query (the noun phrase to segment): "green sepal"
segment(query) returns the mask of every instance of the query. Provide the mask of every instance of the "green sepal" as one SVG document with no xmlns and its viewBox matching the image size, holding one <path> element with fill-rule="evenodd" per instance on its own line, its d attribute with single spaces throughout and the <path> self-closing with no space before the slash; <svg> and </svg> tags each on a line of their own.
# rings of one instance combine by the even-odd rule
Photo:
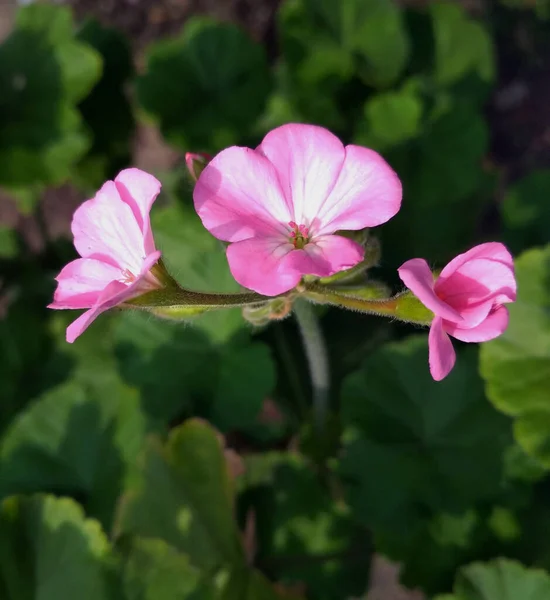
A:
<svg viewBox="0 0 550 600">
<path fill-rule="evenodd" d="M 431 325 L 434 317 L 434 313 L 424 306 L 420 300 L 409 291 L 407 291 L 394 297 L 395 304 L 394 315 L 397 319 L 407 322 L 427 325 Z"/>
</svg>

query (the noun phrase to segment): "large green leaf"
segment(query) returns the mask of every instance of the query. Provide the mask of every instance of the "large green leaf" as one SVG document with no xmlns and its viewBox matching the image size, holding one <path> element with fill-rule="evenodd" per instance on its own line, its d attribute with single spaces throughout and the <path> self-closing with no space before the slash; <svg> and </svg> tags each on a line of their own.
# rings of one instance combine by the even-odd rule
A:
<svg viewBox="0 0 550 600">
<path fill-rule="evenodd" d="M 165 418 L 188 415 L 191 411 L 210 418 L 223 431 L 233 428 L 248 429 L 254 424 L 264 399 L 273 391 L 275 375 L 274 364 L 268 347 L 261 342 L 251 342 L 249 328 L 238 309 L 225 309 L 194 318 L 190 323 L 160 321 L 143 314 L 126 314 L 118 318 L 116 324 L 117 353 L 124 377 L 142 390 L 144 403 L 148 413 Z M 230 274 L 223 245 L 205 230 L 195 212 L 185 205 L 175 203 L 152 213 L 152 221 L 158 247 L 162 250 L 168 267 L 184 287 L 201 291 L 239 291 L 239 286 Z"/>
<path fill-rule="evenodd" d="M 425 336 L 415 336 L 398 343 L 388 344 L 365 360 L 360 371 L 348 377 L 344 384 L 342 393 L 345 449 L 340 469 L 348 484 L 349 501 L 359 519 L 367 525 L 397 531 L 428 511 L 454 511 L 467 509 L 472 503 L 494 496 L 499 491 L 502 469 L 502 453 L 510 440 L 508 420 L 494 410 L 484 397 L 482 383 L 477 375 L 475 350 L 459 352 L 456 365 L 451 374 L 442 382 L 432 381 L 427 364 L 427 340 Z"/>
<path fill-rule="evenodd" d="M 197 420 L 190 420 L 172 432 L 166 444 L 162 446 L 158 440 L 151 440 L 144 458 L 140 476 L 136 478 L 129 492 L 122 502 L 117 529 L 119 533 L 133 534 L 144 537 L 162 539 L 189 556 L 193 566 L 214 571 L 224 566 L 243 567 L 244 557 L 237 526 L 233 518 L 233 490 L 221 445 L 214 430 L 206 424 Z"/>
<path fill-rule="evenodd" d="M 509 306 L 510 316 L 509 327 L 502 336 L 482 346 L 480 368 L 481 373 L 486 382 L 487 395 L 499 410 L 516 417 L 515 432 L 517 440 L 524 449 L 550 467 L 550 409 L 549 405 L 550 375 L 550 247 L 527 251 L 516 260 L 516 273 L 518 284 L 518 300 Z"/>
<path fill-rule="evenodd" d="M 435 45 L 435 81 L 441 85 L 447 85 L 455 83 L 470 73 L 475 73 L 482 80 L 488 83 L 493 82 L 495 70 L 492 41 L 482 24 L 470 19 L 465 10 L 459 3 L 449 2 L 435 2 L 430 5 L 430 12 L 432 16 Z"/>
<path fill-rule="evenodd" d="M 115 600 L 119 597 L 115 592 L 110 581 L 110 546 L 97 521 L 86 519 L 80 506 L 70 499 L 47 496 L 35 496 L 30 498 L 12 497 L 2 503 L 0 511 L 0 597 L 4 600 L 56 600 L 75 598 L 86 600 Z"/>
<path fill-rule="evenodd" d="M 67 8 L 41 4 L 23 7 L 19 12 L 14 32 L 0 47 L 0 161 L 2 165 L 0 184 L 13 187 L 34 184 L 59 183 L 69 176 L 71 168 L 88 148 L 89 141 L 84 131 L 79 113 L 75 109 L 75 104 L 89 92 L 101 74 L 101 57 L 93 49 L 73 39 L 71 14 Z"/>
<path fill-rule="evenodd" d="M 391 0 L 343 0 L 336 2 L 329 0 L 286 0 L 281 9 L 281 25 L 285 57 L 292 69 L 296 71 L 299 82 L 320 84 L 334 76 L 343 81 L 356 72 L 369 84 L 384 87 L 394 82 L 402 72 L 408 58 L 409 42 L 399 8 Z"/>
<path fill-rule="evenodd" d="M 169 141 L 188 149 L 195 148 L 217 150 L 236 142 L 249 131 L 264 107 L 270 87 L 270 76 L 264 49 L 234 25 L 215 22 L 205 18 L 195 17 L 187 22 L 181 35 L 175 39 L 161 41 L 149 47 L 147 57 L 147 73 L 138 80 L 138 97 L 141 104 L 159 123 L 162 131 Z"/>
<path fill-rule="evenodd" d="M 112 521 L 114 505 L 123 489 L 126 476 L 143 444 L 145 432 L 154 427 L 142 409 L 139 393 L 124 384 L 116 373 L 108 317 L 97 323 L 76 343 L 70 346 L 62 340 L 65 360 L 58 364 L 53 361 L 52 368 L 71 372 L 66 381 L 35 398 L 11 423 L 0 441 L 0 495 L 47 490 L 77 495 L 85 500 L 88 512 L 99 518 L 108 529 Z M 64 326 L 67 320 L 63 318 L 56 321 L 56 326 Z"/>
<path fill-rule="evenodd" d="M 126 554 L 123 571 L 126 600 L 213 600 L 219 597 L 209 577 L 201 575 L 200 571 L 191 565 L 187 556 L 180 553 L 165 542 L 157 539 L 144 539 L 136 538 L 132 543 Z"/>
<path fill-rule="evenodd" d="M 516 253 L 533 245 L 550 243 L 550 204 L 548 200 L 550 196 L 550 170 L 541 170 L 532 172 L 509 188 L 501 205 L 501 213 L 506 228 L 505 239 Z"/>
<path fill-rule="evenodd" d="M 368 100 L 365 106 L 365 122 L 360 123 L 358 133 L 354 141 L 359 144 L 382 151 L 405 142 L 419 135 L 423 109 L 422 99 L 413 90 L 405 88 L 399 91 L 381 93 Z"/>
<path fill-rule="evenodd" d="M 331 497 L 330 490 L 322 484 L 311 465 L 298 455 L 279 455 L 261 454 L 252 461 L 245 461 L 246 469 L 243 479 L 252 488 L 257 487 L 258 500 L 254 506 L 258 535 L 259 563 L 268 565 L 278 580 L 288 584 L 304 583 L 310 595 L 319 600 L 339 600 L 344 597 L 360 594 L 367 587 L 367 575 L 371 549 L 366 535 L 355 526 L 350 512 L 344 504 L 336 501 Z M 258 486 L 259 480 L 266 476 L 262 486 Z M 260 467 L 264 472 L 260 478 Z"/>
<path fill-rule="evenodd" d="M 442 97 L 436 109 L 423 125 L 422 135 L 409 143 L 390 152 L 387 158 L 402 180 L 404 189 L 403 209 L 383 228 L 384 259 L 389 264 L 397 266 L 412 256 L 428 256 L 431 260 L 442 264 L 472 244 L 483 211 L 490 197 L 491 178 L 484 173 L 482 160 L 488 149 L 488 128 L 481 115 L 468 104 Z"/>
<path fill-rule="evenodd" d="M 529 569 L 515 561 L 504 559 L 498 559 L 489 563 L 474 563 L 461 569 L 452 595 L 439 596 L 436 600 L 545 600 L 550 597 L 550 575 L 545 571 L 538 569 Z"/>
</svg>

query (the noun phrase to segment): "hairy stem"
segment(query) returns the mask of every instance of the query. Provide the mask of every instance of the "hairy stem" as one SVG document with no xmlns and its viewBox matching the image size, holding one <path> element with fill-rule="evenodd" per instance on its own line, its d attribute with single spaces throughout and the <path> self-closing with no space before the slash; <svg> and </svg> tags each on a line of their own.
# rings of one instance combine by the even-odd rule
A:
<svg viewBox="0 0 550 600">
<path fill-rule="evenodd" d="M 315 426 L 319 434 L 323 433 L 328 411 L 329 389 L 330 383 L 328 357 L 325 341 L 313 308 L 310 304 L 301 299 L 296 299 L 293 310 L 300 330 L 309 367 L 313 392 L 313 405 Z"/>
</svg>

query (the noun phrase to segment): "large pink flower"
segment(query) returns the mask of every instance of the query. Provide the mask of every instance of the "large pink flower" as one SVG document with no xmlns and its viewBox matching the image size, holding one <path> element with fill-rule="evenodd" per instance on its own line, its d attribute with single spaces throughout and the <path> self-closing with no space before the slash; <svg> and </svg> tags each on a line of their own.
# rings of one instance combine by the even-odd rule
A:
<svg viewBox="0 0 550 600">
<path fill-rule="evenodd" d="M 221 152 L 204 168 L 194 189 L 195 207 L 205 227 L 217 238 L 231 243 L 226 252 L 233 277 L 242 285 L 264 295 L 273 296 L 288 291 L 297 285 L 303 275 L 327 276 L 356 265 L 363 259 L 363 248 L 346 237 L 332 234 L 340 230 L 358 230 L 382 224 L 396 214 L 401 204 L 402 188 L 398 177 L 381 156 L 372 150 L 354 145 L 345 146 L 331 133 L 322 127 L 299 124 L 288 124 L 271 131 L 256 150 L 242 147 L 231 147 Z"/>
<path fill-rule="evenodd" d="M 499 243 L 484 243 L 453 259 L 442 271 L 436 281 L 425 260 L 413 259 L 406 262 L 398 269 L 400 278 L 422 303 L 435 314 L 429 333 L 429 357 L 430 371 L 434 379 L 438 381 L 446 377 L 453 367 L 456 357 L 449 335 L 465 342 L 483 342 L 497 337 L 505 331 L 509 320 L 508 309 L 502 304 L 515 301 L 516 293 L 513 259 L 505 247 Z"/>
<path fill-rule="evenodd" d="M 161 287 L 160 283 L 150 270 L 160 257 L 160 252 L 156 250 L 150 225 L 149 211 L 160 190 L 161 184 L 152 176 L 137 169 L 128 169 L 121 172 L 114 181 L 107 181 L 92 199 L 85 202 L 75 211 L 72 224 L 75 247 L 82 258 L 75 260 L 64 267 L 56 279 L 58 283 L 53 302 L 49 307 L 55 309 L 89 309 L 72 323 L 67 329 L 66 335 L 67 341 L 72 343 L 92 322 L 102 312 L 153 289 Z"/>
</svg>

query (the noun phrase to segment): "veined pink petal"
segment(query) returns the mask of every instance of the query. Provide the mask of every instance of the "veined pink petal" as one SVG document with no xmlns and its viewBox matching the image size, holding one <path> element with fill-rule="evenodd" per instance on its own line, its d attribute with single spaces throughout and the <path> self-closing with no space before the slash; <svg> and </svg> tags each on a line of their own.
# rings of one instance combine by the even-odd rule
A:
<svg viewBox="0 0 550 600">
<path fill-rule="evenodd" d="M 149 254 L 155 250 L 155 246 L 151 230 L 149 213 L 152 205 L 160 192 L 161 188 L 161 183 L 153 176 L 145 172 L 135 168 L 132 168 L 121 171 L 115 180 L 116 187 L 123 202 L 129 205 L 142 232 L 144 239 L 145 254 Z"/>
<path fill-rule="evenodd" d="M 397 175 L 384 159 L 376 151 L 353 145 L 345 147 L 346 156 L 336 183 L 331 192 L 321 207 L 317 216 L 320 224 L 319 234 L 330 233 L 339 230 L 357 230 L 379 225 L 387 221 L 399 211 L 402 198 L 402 185 Z"/>
<path fill-rule="evenodd" d="M 443 323 L 441 318 L 435 317 L 431 325 L 429 335 L 429 360 L 430 372 L 434 380 L 439 381 L 447 376 L 454 366 L 456 359 L 456 355 L 451 341 L 447 334 L 443 328 Z"/>
<path fill-rule="evenodd" d="M 359 244 L 345 237 L 334 235 L 327 235 L 316 238 L 314 242 L 308 244 L 301 250 L 294 250 L 284 258 L 284 267 L 297 271 L 304 275 L 313 275 L 321 277 L 325 277 L 354 266 L 364 258 L 364 250 Z"/>
<path fill-rule="evenodd" d="M 121 269 L 95 259 L 77 259 L 65 266 L 56 278 L 58 285 L 54 295 L 54 302 L 48 306 L 54 309 L 77 309 L 88 308 L 94 305 L 105 288 L 113 281 L 121 279 Z"/>
<path fill-rule="evenodd" d="M 83 258 L 94 258 L 133 272 L 139 272 L 143 260 L 146 255 L 144 244 L 143 234 L 130 206 L 121 200 L 115 182 L 107 181 L 93 199 L 85 202 L 75 211 L 72 223 L 72 230 L 76 249 Z"/>
<path fill-rule="evenodd" d="M 500 306 L 492 312 L 478 325 L 474 327 L 466 329 L 455 324 L 447 322 L 444 323 L 444 329 L 450 335 L 464 342 L 483 342 L 491 340 L 499 336 L 506 330 L 509 320 L 509 314 L 508 309 L 504 306 Z"/>
<path fill-rule="evenodd" d="M 275 168 L 260 152 L 241 147 L 231 147 L 219 153 L 203 170 L 195 186 L 193 195 L 195 207 L 205 227 L 217 238 L 225 241 L 236 242 L 253 237 L 270 237 L 288 234 L 288 224 L 293 218 L 279 182 Z"/>
<path fill-rule="evenodd" d="M 275 167 L 284 194 L 293 212 L 291 219 L 297 223 L 311 227 L 312 223 L 317 217 L 320 209 L 330 194 L 337 180 L 345 158 L 344 146 L 338 138 L 326 129 L 318 126 L 303 124 L 286 124 L 273 130 L 266 135 L 258 149 Z"/>
<path fill-rule="evenodd" d="M 434 284 L 433 275 L 428 265 L 424 259 L 411 259 L 403 264 L 398 270 L 399 276 L 403 282 L 424 305 L 436 315 L 453 322 L 460 322 L 461 318 L 460 314 L 436 295 L 434 291 Z"/>
<path fill-rule="evenodd" d="M 231 272 L 238 283 L 245 287 L 267 296 L 274 296 L 285 292 L 296 286 L 302 277 L 298 271 L 284 267 L 283 260 L 285 256 L 295 251 L 293 246 L 282 238 L 258 239 L 254 238 L 233 243 L 227 248 L 227 256 Z"/>
<path fill-rule="evenodd" d="M 87 311 L 75 320 L 66 330 L 66 340 L 71 343 L 102 313 L 135 297 L 145 292 L 150 285 L 150 281 L 145 281 L 146 275 L 151 267 L 157 262 L 161 253 L 156 251 L 144 260 L 140 275 L 133 283 L 127 284 L 117 281 L 111 281 L 99 295 L 94 305 Z"/>
</svg>

